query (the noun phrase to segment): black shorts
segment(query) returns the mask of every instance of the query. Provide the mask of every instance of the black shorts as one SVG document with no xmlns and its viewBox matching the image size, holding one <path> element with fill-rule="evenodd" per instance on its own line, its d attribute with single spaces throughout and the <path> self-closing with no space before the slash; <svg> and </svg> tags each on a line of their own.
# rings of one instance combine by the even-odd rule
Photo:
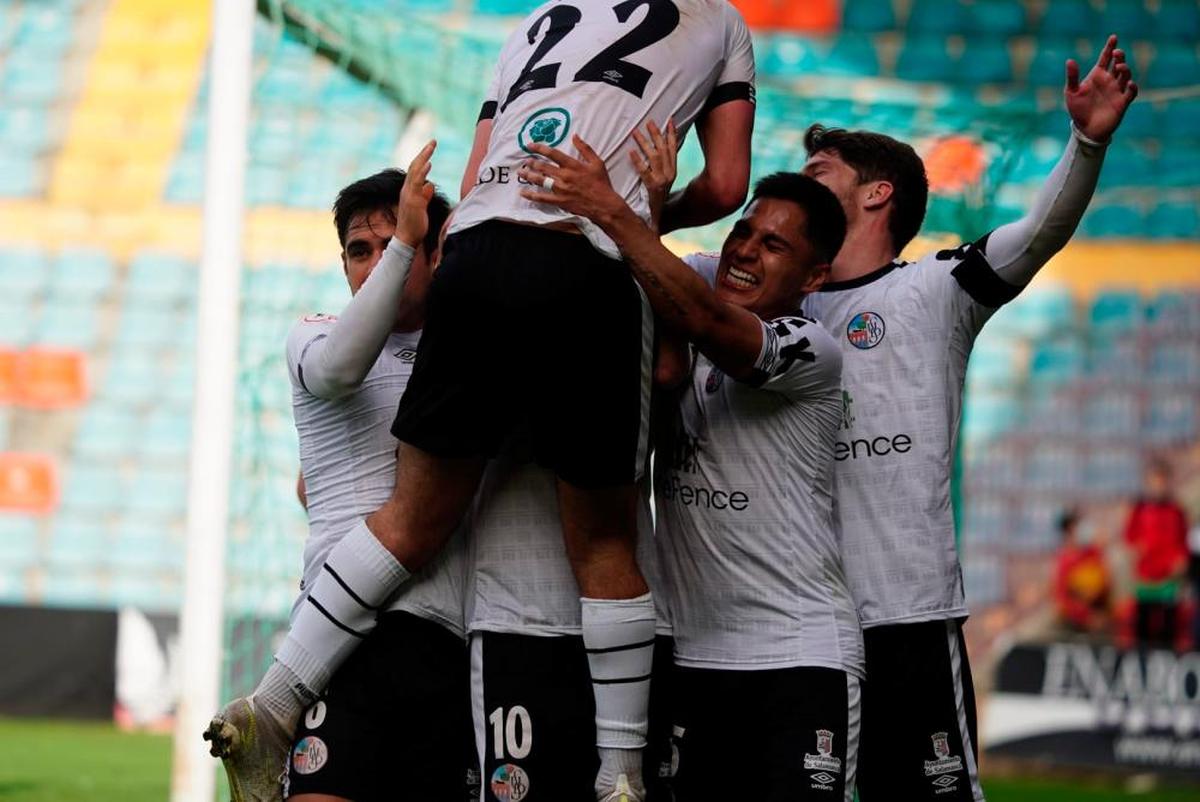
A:
<svg viewBox="0 0 1200 802">
<path fill-rule="evenodd" d="M 862 802 L 901 799 L 946 802 L 984 799 L 977 771 L 977 729 L 974 691 L 960 620 L 945 620 L 874 627 L 864 630 L 867 677 L 863 697 L 863 730 L 858 784 Z"/>
<path fill-rule="evenodd" d="M 678 755 L 674 786 L 677 802 L 721 802 L 734 799 L 761 802 L 805 800 L 853 801 L 860 716 L 860 685 L 857 678 L 839 670 L 812 667 L 751 671 L 675 668 L 676 697 L 673 736 Z"/>
<path fill-rule="evenodd" d="M 633 483 L 645 464 L 653 351 L 653 318 L 649 305 L 626 265 L 600 254 L 583 236 L 544 228 L 492 221 L 456 233 L 447 239 L 443 259 L 430 286 L 424 328 L 412 374 L 391 430 L 398 439 L 439 457 L 495 456 L 514 435 L 529 437 L 536 461 L 567 482 L 585 488 L 613 487 Z"/>
<path fill-rule="evenodd" d="M 443 627 L 405 612 L 383 613 L 375 630 L 337 671 L 321 699 L 305 712 L 298 725 L 289 762 L 286 796 L 325 794 L 366 802 L 408 798 L 442 802 L 465 802 L 473 796 L 474 765 L 470 723 L 468 658 L 465 641 Z"/>
<path fill-rule="evenodd" d="M 581 636 L 548 637 L 484 632 L 471 636 L 471 678 L 476 742 L 481 768 L 483 802 L 595 802 L 593 783 L 599 766 L 595 732 L 595 707 L 588 663 Z M 657 672 L 652 680 L 649 744 L 644 755 L 647 802 L 670 802 L 656 768 L 664 762 L 663 750 L 669 750 L 669 718 L 658 716 L 653 694 L 659 679 Z M 669 663 L 670 641 L 664 638 L 656 646 L 656 670 Z"/>
</svg>

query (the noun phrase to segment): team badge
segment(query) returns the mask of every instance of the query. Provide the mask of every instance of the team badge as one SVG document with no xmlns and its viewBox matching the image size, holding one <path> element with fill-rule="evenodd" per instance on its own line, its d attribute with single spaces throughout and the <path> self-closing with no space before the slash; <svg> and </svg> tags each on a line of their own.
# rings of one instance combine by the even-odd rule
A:
<svg viewBox="0 0 1200 802">
<path fill-rule="evenodd" d="M 952 755 L 946 732 L 938 732 L 931 735 L 932 745 L 935 761 L 924 760 L 924 772 L 926 777 L 935 777 L 932 783 L 940 788 L 940 792 L 944 792 L 957 782 L 957 778 L 948 775 L 963 770 L 962 757 Z"/>
<path fill-rule="evenodd" d="M 529 793 L 530 783 L 528 775 L 521 767 L 509 763 L 498 766 L 491 777 L 491 789 L 494 796 L 501 802 L 521 802 Z"/>
<path fill-rule="evenodd" d="M 722 387 L 724 376 L 723 372 L 714 367 L 710 372 L 706 380 L 705 389 L 708 394 L 715 393 Z"/>
<path fill-rule="evenodd" d="M 293 768 L 298 774 L 305 775 L 313 774 L 325 766 L 329 758 L 329 751 L 322 739 L 309 735 L 301 740 L 294 749 L 292 758 Z"/>
<path fill-rule="evenodd" d="M 883 340 L 885 333 L 885 323 L 881 316 L 873 312 L 860 312 L 853 317 L 847 327 L 847 336 L 850 343 L 860 350 L 867 350 L 876 346 Z"/>
<path fill-rule="evenodd" d="M 551 147 L 555 147 L 565 140 L 571 127 L 571 115 L 566 109 L 556 107 L 542 109 L 531 115 L 525 122 L 518 134 L 518 143 L 522 150 L 529 153 L 531 144 L 541 144 Z"/>
<path fill-rule="evenodd" d="M 822 772 L 841 773 L 842 760 L 832 755 L 834 732 L 824 729 L 815 730 L 817 745 L 817 754 L 806 753 L 804 757 L 804 769 L 809 770 L 816 770 Z"/>
</svg>

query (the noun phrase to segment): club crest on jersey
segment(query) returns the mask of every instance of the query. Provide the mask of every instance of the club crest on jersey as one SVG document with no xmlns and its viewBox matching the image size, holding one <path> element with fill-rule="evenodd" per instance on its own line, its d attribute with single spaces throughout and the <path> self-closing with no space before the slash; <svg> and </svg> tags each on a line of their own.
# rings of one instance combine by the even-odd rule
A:
<svg viewBox="0 0 1200 802">
<path fill-rule="evenodd" d="M 518 144 L 525 152 L 530 153 L 530 144 L 541 144 L 551 147 L 555 147 L 566 139 L 571 126 L 571 116 L 567 110 L 559 107 L 541 109 L 533 113 L 526 121 L 518 134 Z"/>
<path fill-rule="evenodd" d="M 847 327 L 847 336 L 850 343 L 860 350 L 867 350 L 876 346 L 883 340 L 885 333 L 885 324 L 883 318 L 876 313 L 867 311 L 858 313 L 852 318 Z"/>
<path fill-rule="evenodd" d="M 815 730 L 817 745 L 817 754 L 806 753 L 804 757 L 804 769 L 809 770 L 818 770 L 822 772 L 841 773 L 842 760 L 832 755 L 834 732 L 824 729 Z"/>
<path fill-rule="evenodd" d="M 313 774 L 325 766 L 329 757 L 329 751 L 323 740 L 314 736 L 309 736 L 302 739 L 294 748 L 292 759 L 294 769 L 298 774 L 305 775 Z"/>
<path fill-rule="evenodd" d="M 501 802 L 521 802 L 529 793 L 530 783 L 528 775 L 522 768 L 508 762 L 497 767 L 491 778 L 490 785 L 493 795 Z"/>
<path fill-rule="evenodd" d="M 924 761 L 924 772 L 926 777 L 935 777 L 962 770 L 963 766 L 961 757 L 952 755 L 946 732 L 938 732 L 931 735 L 933 751 L 936 759 L 931 761 Z M 943 781 L 935 781 L 935 783 L 944 787 L 950 784 Z"/>
<path fill-rule="evenodd" d="M 714 367 L 710 372 L 706 380 L 705 387 L 706 393 L 711 394 L 716 393 L 722 386 L 724 378 L 723 372 Z"/>
</svg>

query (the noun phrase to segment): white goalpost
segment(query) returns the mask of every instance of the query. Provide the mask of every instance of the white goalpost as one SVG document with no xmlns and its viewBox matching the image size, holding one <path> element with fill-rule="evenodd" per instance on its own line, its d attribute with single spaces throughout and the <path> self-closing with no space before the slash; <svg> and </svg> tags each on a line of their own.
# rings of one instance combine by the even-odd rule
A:
<svg viewBox="0 0 1200 802">
<path fill-rule="evenodd" d="M 203 249 L 200 270 L 196 375 L 189 477 L 185 582 L 180 625 L 182 675 L 174 741 L 171 798 L 175 802 L 213 802 L 217 767 L 200 736 L 219 703 L 223 631 L 225 547 L 228 527 L 238 329 L 247 134 L 252 73 L 252 38 L 255 4 L 249 0 L 214 0 L 209 69 L 210 80 L 203 216 Z"/>
</svg>

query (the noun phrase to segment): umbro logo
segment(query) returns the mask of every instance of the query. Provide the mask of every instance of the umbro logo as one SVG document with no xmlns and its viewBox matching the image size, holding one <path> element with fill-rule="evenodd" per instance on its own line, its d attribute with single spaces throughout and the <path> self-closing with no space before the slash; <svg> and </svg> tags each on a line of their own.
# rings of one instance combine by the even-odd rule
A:
<svg viewBox="0 0 1200 802">
<path fill-rule="evenodd" d="M 932 781 L 932 784 L 941 787 L 946 788 L 957 783 L 957 777 L 950 775 L 943 775 Z"/>
<path fill-rule="evenodd" d="M 406 363 L 414 363 L 417 352 L 416 349 L 410 348 L 403 348 L 394 352 L 393 356 Z"/>
<path fill-rule="evenodd" d="M 836 779 L 836 778 L 826 773 L 822 772 L 817 774 L 811 775 L 812 780 L 821 784 L 826 785 L 832 784 Z"/>
</svg>

